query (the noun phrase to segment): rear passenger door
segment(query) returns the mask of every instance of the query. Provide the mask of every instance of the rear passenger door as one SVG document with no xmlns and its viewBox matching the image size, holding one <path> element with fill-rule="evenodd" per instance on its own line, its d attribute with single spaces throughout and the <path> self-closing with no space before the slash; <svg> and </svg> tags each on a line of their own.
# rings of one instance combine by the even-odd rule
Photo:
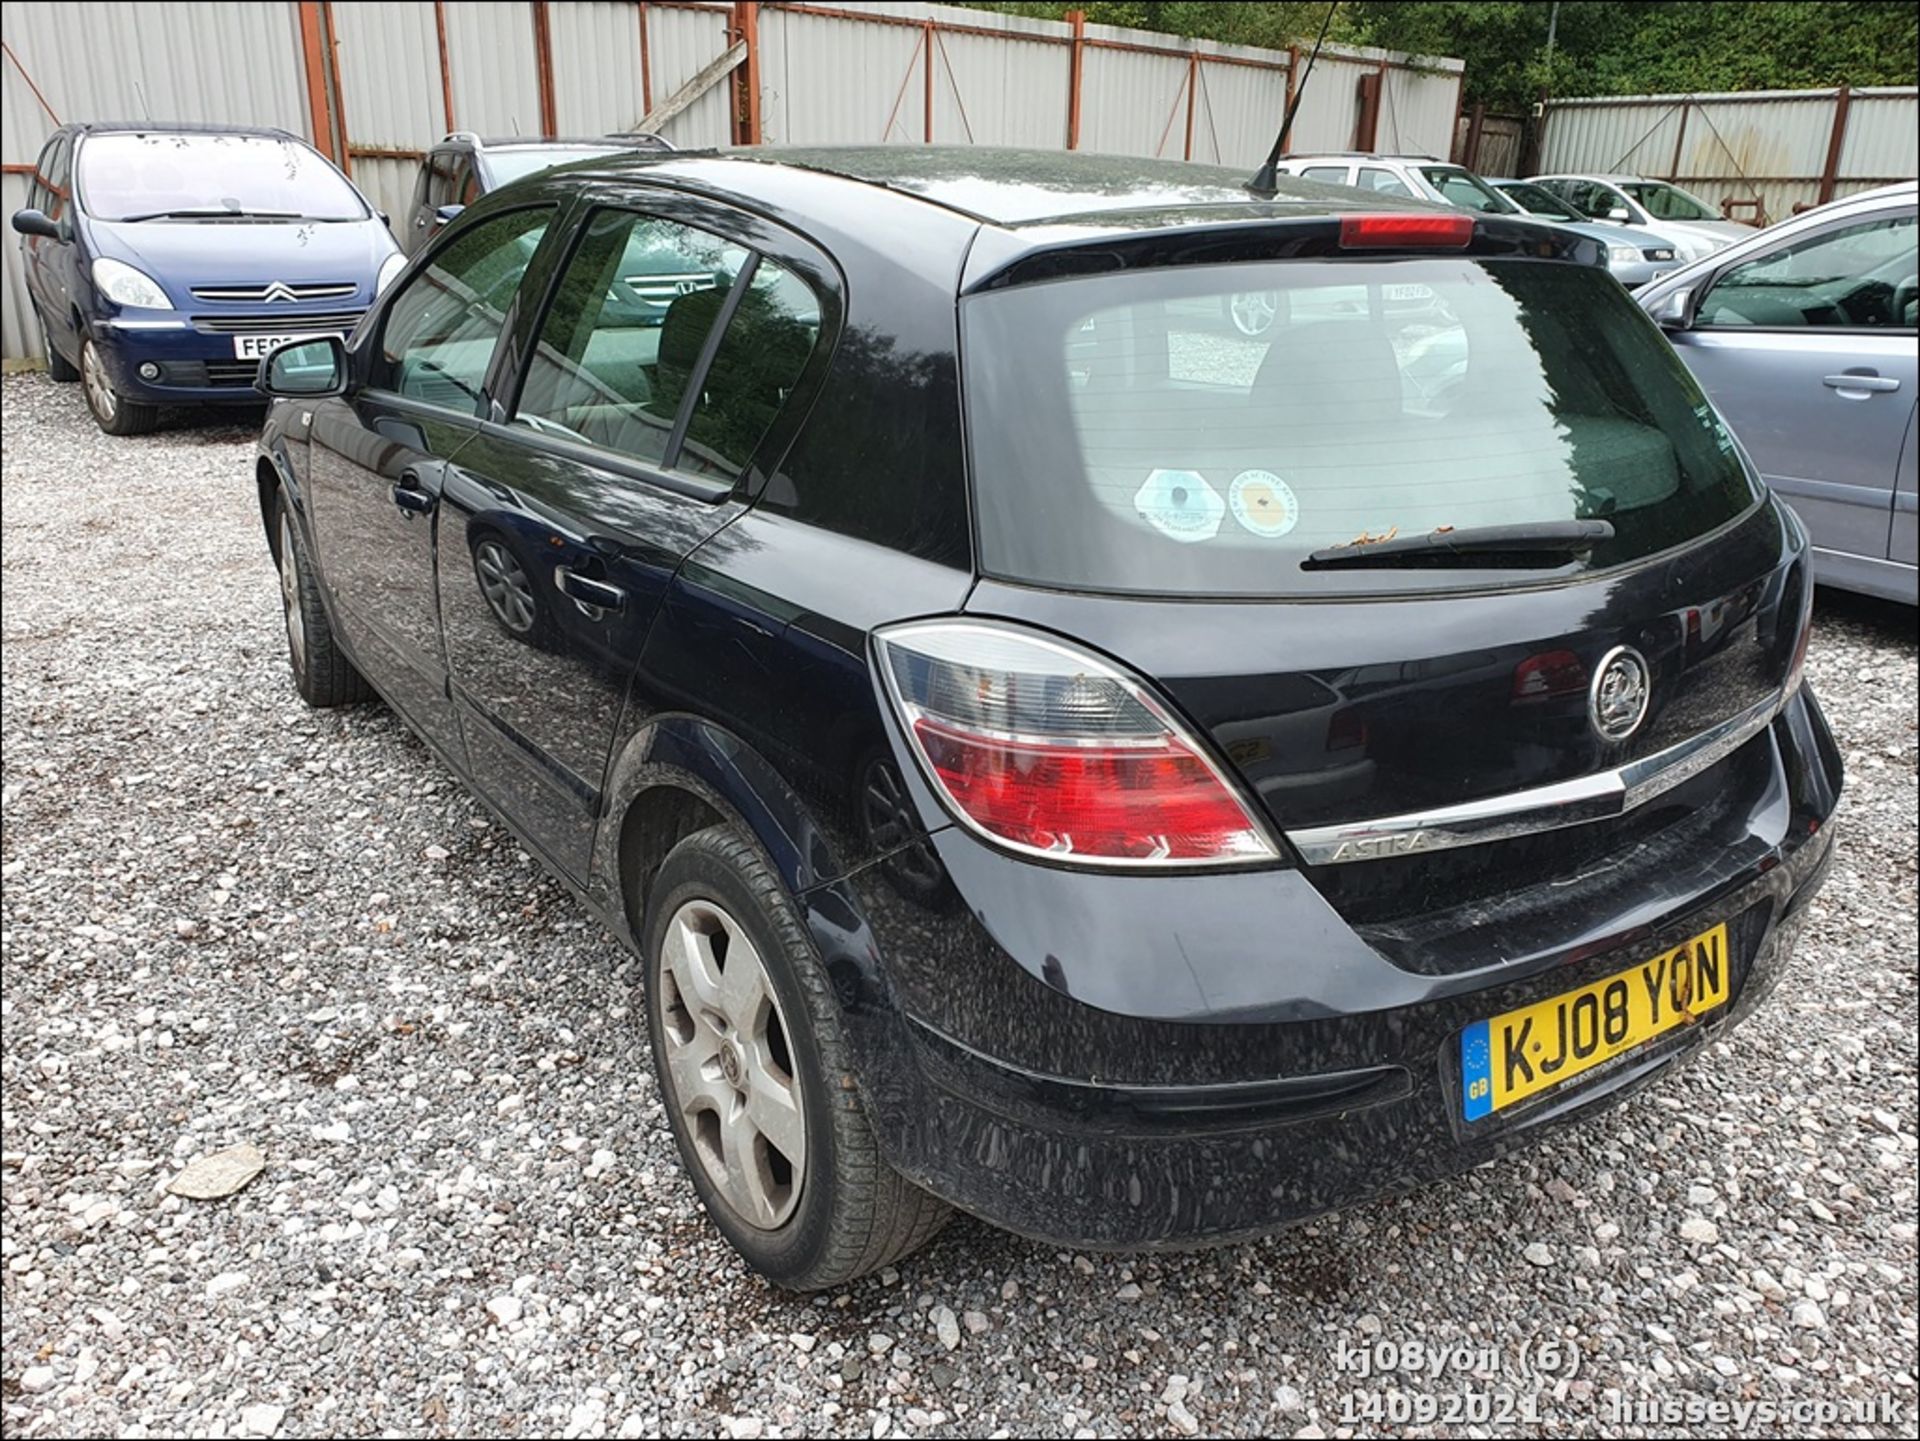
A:
<svg viewBox="0 0 1920 1441">
<path fill-rule="evenodd" d="M 511 397 L 448 471 L 442 503 L 438 572 L 443 623 L 454 696 L 475 782 L 564 873 L 586 875 L 608 758 L 649 628 L 680 561 L 740 514 L 747 465 L 796 402 L 802 375 L 821 338 L 820 307 L 789 266 L 764 251 L 773 239 L 765 223 L 702 200 L 662 196 L 642 209 L 613 200 L 588 210 L 542 284 L 545 301 L 523 332 L 500 394 Z"/>
</svg>

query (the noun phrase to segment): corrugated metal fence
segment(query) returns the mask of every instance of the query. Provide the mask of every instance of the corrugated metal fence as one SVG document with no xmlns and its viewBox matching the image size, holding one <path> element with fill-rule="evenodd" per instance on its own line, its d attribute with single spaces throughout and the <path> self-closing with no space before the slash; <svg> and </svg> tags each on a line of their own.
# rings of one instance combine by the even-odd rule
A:
<svg viewBox="0 0 1920 1441">
<path fill-rule="evenodd" d="M 1841 89 L 1553 100 L 1547 109 L 1541 166 L 1542 173 L 1634 173 L 1671 180 L 1738 219 L 1774 222 L 1806 207 L 1881 184 L 1915 177 L 1920 161 L 1920 91 L 1910 87 Z"/>
<path fill-rule="evenodd" d="M 724 79 L 658 127 L 682 148 L 742 143 L 951 143 L 1069 148 L 1255 166 L 1270 144 L 1303 57 L 1297 52 L 1247 48 L 1086 23 L 1041 21 L 930 4 L 727 4 L 680 0 L 343 0 L 339 3 L 63 3 L 59 0 L 10 0 L 4 9 L 0 109 L 4 113 L 5 213 L 24 205 L 33 160 L 58 120 L 138 117 L 277 125 L 305 136 L 342 162 L 376 205 L 396 216 L 406 206 L 421 153 L 452 128 L 492 135 L 595 134 L 633 128 L 741 41 L 746 58 Z M 1462 62 L 1331 47 L 1321 53 L 1294 129 L 1294 149 L 1382 148 L 1446 155 L 1459 109 Z M 40 341 L 21 286 L 18 246 L 5 247 L 4 355 L 37 354 Z"/>
</svg>

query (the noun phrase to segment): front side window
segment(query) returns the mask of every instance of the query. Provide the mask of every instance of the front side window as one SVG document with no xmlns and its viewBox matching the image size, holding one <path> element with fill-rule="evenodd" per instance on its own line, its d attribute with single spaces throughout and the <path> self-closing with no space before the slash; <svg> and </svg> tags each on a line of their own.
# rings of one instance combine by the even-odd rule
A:
<svg viewBox="0 0 1920 1441">
<path fill-rule="evenodd" d="M 1697 323 L 1701 326 L 1834 329 L 1914 329 L 1920 297 L 1920 258 L 1917 254 L 1915 214 L 1884 216 L 1814 234 L 1727 269 L 1714 282 L 1698 308 Z"/>
<path fill-rule="evenodd" d="M 103 221 L 258 219 L 317 221 L 361 221 L 371 214 L 350 182 L 311 147 L 290 137 L 160 133 L 90 135 L 81 149 L 77 176 L 81 202 L 90 216 Z"/>
<path fill-rule="evenodd" d="M 482 396 L 487 370 L 515 294 L 553 215 L 549 206 L 502 214 L 465 230 L 435 251 L 427 265 L 412 277 L 388 309 L 371 380 L 372 386 L 462 413 L 474 413 Z"/>
<path fill-rule="evenodd" d="M 1758 497 L 1727 433 L 1673 351 L 1601 269 L 1524 260 L 1450 257 L 1172 267 L 1013 288 L 962 302 L 969 451 L 983 568 L 1005 579 L 1072 588 L 1185 595 L 1277 595 L 1476 586 L 1537 579 L 1537 572 L 1490 569 L 1419 572 L 1327 569 L 1308 564 L 1314 552 L 1376 537 L 1520 523 L 1608 519 L 1616 535 L 1555 576 L 1623 565 L 1694 538 L 1743 513 Z M 1233 298 L 1249 292 L 1272 297 L 1273 320 L 1256 335 L 1233 324 Z"/>
<path fill-rule="evenodd" d="M 711 331 L 751 253 L 729 240 L 682 224 L 619 210 L 602 210 L 589 222 L 558 286 L 529 363 L 514 422 L 540 432 L 606 449 L 650 464 L 665 465 L 675 423 Z"/>
<path fill-rule="evenodd" d="M 1682 221 L 1717 221 L 1723 218 L 1718 212 L 1698 198 L 1673 185 L 1656 181 L 1624 182 L 1620 188 L 1652 216 L 1659 219 Z"/>
</svg>

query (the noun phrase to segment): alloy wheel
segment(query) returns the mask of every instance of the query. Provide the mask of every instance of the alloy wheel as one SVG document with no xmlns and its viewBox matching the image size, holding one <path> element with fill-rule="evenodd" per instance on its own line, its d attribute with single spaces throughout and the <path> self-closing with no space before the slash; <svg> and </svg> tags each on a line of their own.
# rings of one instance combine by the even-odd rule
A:
<svg viewBox="0 0 1920 1441">
<path fill-rule="evenodd" d="M 714 902 L 696 899 L 681 906 L 666 927 L 655 978 L 663 1025 L 670 1104 L 682 1114 L 699 1163 L 722 1200 L 743 1222 L 762 1230 L 775 1230 L 792 1216 L 802 1195 L 806 1162 L 806 1119 L 783 1012 L 764 962 L 740 923 Z"/>
<path fill-rule="evenodd" d="M 103 422 L 112 422 L 118 409 L 118 399 L 94 342 L 86 341 L 82 349 L 82 378 L 88 403 Z"/>
<path fill-rule="evenodd" d="M 283 507 L 279 520 L 279 543 L 280 579 L 286 630 L 291 658 L 296 672 L 304 672 L 306 661 L 306 627 L 300 599 L 300 578 L 298 553 L 289 516 Z"/>
</svg>

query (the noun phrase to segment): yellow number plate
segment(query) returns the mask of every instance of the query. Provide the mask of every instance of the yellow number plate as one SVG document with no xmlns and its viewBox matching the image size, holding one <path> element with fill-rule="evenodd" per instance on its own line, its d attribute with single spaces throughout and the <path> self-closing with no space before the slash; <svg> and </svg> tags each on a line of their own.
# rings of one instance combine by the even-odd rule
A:
<svg viewBox="0 0 1920 1441">
<path fill-rule="evenodd" d="M 1687 1025 L 1727 1001 L 1729 993 L 1728 936 L 1723 923 L 1673 949 L 1612 976 L 1552 998 L 1475 1023 L 1461 1034 L 1464 1111 L 1467 1120 L 1477 1119 L 1567 1081 L 1677 1027 Z"/>
</svg>

